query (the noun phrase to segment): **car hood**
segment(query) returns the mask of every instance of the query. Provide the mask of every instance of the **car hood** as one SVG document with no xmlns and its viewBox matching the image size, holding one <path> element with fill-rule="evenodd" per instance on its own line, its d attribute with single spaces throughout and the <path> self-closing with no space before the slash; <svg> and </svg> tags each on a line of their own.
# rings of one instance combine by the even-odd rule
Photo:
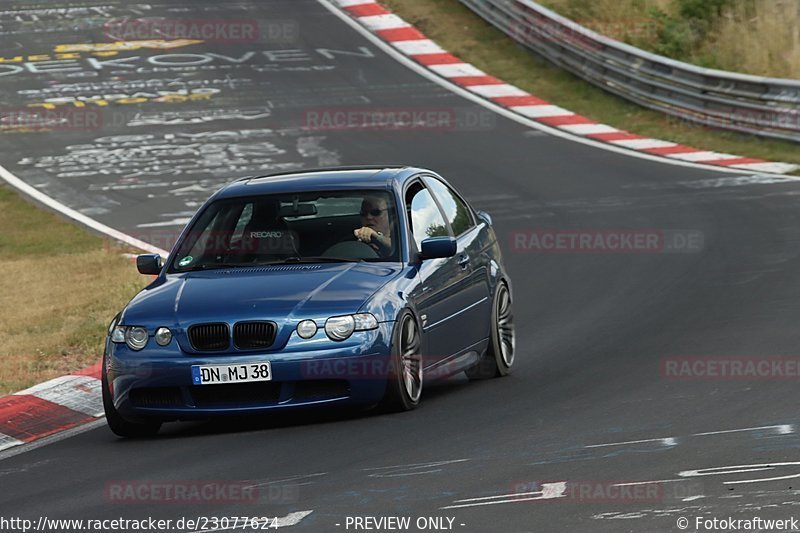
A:
<svg viewBox="0 0 800 533">
<path fill-rule="evenodd" d="M 330 316 L 354 313 L 378 290 L 400 272 L 401 264 L 373 263 L 339 263 L 333 264 L 285 265 L 191 272 L 184 274 L 172 274 L 159 280 L 134 298 L 125 310 L 123 325 L 157 325 L 153 322 L 184 328 L 198 322 L 234 322 L 242 320 L 273 320 L 279 324 L 306 318 L 323 320 Z"/>
</svg>

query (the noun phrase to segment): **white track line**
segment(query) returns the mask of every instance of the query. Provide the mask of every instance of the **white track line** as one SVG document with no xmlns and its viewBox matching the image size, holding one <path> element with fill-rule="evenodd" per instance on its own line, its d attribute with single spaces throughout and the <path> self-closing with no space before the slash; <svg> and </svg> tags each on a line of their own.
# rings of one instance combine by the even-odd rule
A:
<svg viewBox="0 0 800 533">
<path fill-rule="evenodd" d="M 780 424 L 782 425 L 777 425 L 754 427 L 745 428 L 698 433 L 692 434 L 692 436 L 702 436 L 722 434 L 751 431 L 755 431 L 769 429 L 775 429 L 782 434 L 789 434 L 794 432 L 794 428 L 792 424 Z"/>
<path fill-rule="evenodd" d="M 364 471 L 370 471 L 391 469 L 406 468 L 419 468 L 428 467 L 439 466 L 461 462 L 465 462 L 471 459 L 457 459 L 455 460 L 448 460 L 409 464 L 387 466 L 366 468 L 362 469 Z"/>
<path fill-rule="evenodd" d="M 524 498 L 514 497 L 516 494 L 506 494 L 483 498 L 475 498 L 459 500 L 454 501 L 452 505 L 441 507 L 440 510 L 502 504 L 507 503 L 515 503 L 529 501 L 554 499 L 564 497 L 567 485 L 566 481 L 551 483 L 543 483 L 541 491 L 519 494 L 535 494 L 535 496 Z M 497 498 L 510 498 L 508 499 L 495 499 Z"/>
<path fill-rule="evenodd" d="M 166 256 L 168 252 L 143 241 L 134 238 L 97 221 L 63 204 L 41 192 L 17 177 L 0 165 L 0 177 L 16 189 L 48 207 L 57 211 L 81 224 L 115 239 L 145 251 L 156 253 Z"/>
<path fill-rule="evenodd" d="M 660 443 L 666 446 L 673 446 L 677 444 L 675 438 L 671 437 L 665 438 L 658 438 L 637 440 L 620 442 L 598 444 L 592 445 L 587 445 L 583 448 L 594 448 L 629 445 L 631 444 L 650 443 Z"/>
<path fill-rule="evenodd" d="M 618 483 L 610 485 L 612 486 L 620 486 L 618 487 L 627 486 L 631 486 L 648 485 L 660 483 L 682 482 L 686 482 L 686 478 L 681 478 L 679 479 L 670 479 L 660 480 L 646 481 L 636 482 Z"/>
</svg>

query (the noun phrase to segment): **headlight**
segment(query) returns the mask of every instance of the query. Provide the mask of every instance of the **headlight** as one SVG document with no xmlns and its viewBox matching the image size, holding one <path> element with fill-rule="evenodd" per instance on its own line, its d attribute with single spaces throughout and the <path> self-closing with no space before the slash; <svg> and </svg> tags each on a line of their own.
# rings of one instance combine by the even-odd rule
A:
<svg viewBox="0 0 800 533">
<path fill-rule="evenodd" d="M 327 320 L 325 324 L 325 332 L 331 340 L 338 341 L 342 341 L 348 338 L 352 334 L 355 329 L 355 321 L 352 315 L 346 315 L 348 316 L 332 317 Z"/>
<path fill-rule="evenodd" d="M 316 333 L 318 329 L 316 323 L 312 320 L 302 320 L 298 325 L 296 329 L 299 336 L 304 339 L 308 339 L 313 337 Z"/>
<path fill-rule="evenodd" d="M 156 341 L 158 345 L 162 346 L 166 346 L 170 343 L 172 338 L 172 334 L 170 330 L 166 327 L 159 327 L 156 331 L 154 336 Z"/>
<path fill-rule="evenodd" d="M 125 333 L 125 341 L 129 348 L 136 351 L 143 349 L 147 343 L 148 339 L 148 334 L 146 328 L 136 326 L 134 327 L 129 327 Z"/>
<path fill-rule="evenodd" d="M 349 315 L 329 318 L 326 322 L 325 327 L 325 332 L 331 340 L 338 341 L 342 341 L 346 339 L 355 331 L 363 331 L 377 328 L 377 320 L 372 314 L 366 313 L 361 314 Z"/>
</svg>

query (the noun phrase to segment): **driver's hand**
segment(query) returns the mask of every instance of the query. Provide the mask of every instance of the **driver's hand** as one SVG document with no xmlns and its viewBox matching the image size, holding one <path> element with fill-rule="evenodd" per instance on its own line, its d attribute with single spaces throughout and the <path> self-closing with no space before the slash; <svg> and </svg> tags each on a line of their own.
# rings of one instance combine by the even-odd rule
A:
<svg viewBox="0 0 800 533">
<path fill-rule="evenodd" d="M 366 226 L 354 230 L 354 234 L 356 238 L 360 241 L 368 244 L 372 242 L 373 237 L 377 236 L 377 232 L 371 228 Z"/>
</svg>

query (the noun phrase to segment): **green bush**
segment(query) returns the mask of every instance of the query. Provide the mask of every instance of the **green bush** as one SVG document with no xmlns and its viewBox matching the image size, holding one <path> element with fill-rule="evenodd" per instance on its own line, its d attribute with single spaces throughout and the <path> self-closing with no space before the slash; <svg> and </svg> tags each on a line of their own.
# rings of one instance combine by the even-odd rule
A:
<svg viewBox="0 0 800 533">
<path fill-rule="evenodd" d="M 731 4 L 732 0 L 674 0 L 676 4 L 675 14 L 670 14 L 658 9 L 650 10 L 650 16 L 656 21 L 658 38 L 653 52 L 680 60 L 691 60 L 693 52 L 699 48 L 711 28 L 713 23 L 727 6 Z"/>
<path fill-rule="evenodd" d="M 731 0 L 676 0 L 678 5 L 678 11 L 679 15 L 683 20 L 690 21 L 694 21 L 701 26 L 707 31 L 713 21 L 722 14 L 723 9 L 731 4 Z"/>
</svg>

